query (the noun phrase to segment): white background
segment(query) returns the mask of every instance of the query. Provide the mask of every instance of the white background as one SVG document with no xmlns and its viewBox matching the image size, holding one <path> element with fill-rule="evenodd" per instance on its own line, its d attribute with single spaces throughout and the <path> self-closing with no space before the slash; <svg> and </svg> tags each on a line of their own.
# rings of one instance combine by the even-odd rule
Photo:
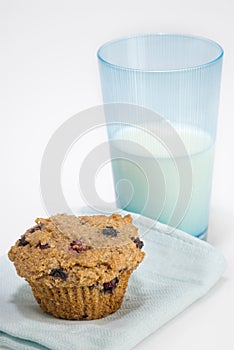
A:
<svg viewBox="0 0 234 350">
<path fill-rule="evenodd" d="M 1 126 L 0 130 L 1 178 L 0 186 L 1 218 L 0 254 L 4 254 L 12 243 L 32 224 L 35 217 L 46 215 L 41 201 L 39 183 L 40 164 L 44 149 L 50 137 L 58 126 L 71 116 L 84 109 L 101 103 L 101 95 L 96 55 L 97 48 L 108 40 L 122 36 L 145 32 L 176 32 L 202 35 L 218 41 L 225 50 L 214 176 L 209 233 L 209 242 L 217 247 L 226 257 L 228 266 L 223 279 L 206 297 L 196 303 L 175 319 L 137 346 L 137 350 L 153 349 L 168 350 L 234 350 L 234 237 L 233 233 L 234 221 L 234 185 L 233 147 L 234 109 L 233 99 L 234 83 L 234 2 L 230 0 L 165 1 L 151 0 L 86 1 L 52 0 L 0 0 L 0 108 Z M 71 182 L 75 179 L 74 173 L 86 151 L 93 146 L 92 137 L 83 140 L 81 146 L 77 148 L 79 152 L 76 168 L 72 170 L 70 183 L 66 185 L 69 172 L 64 170 L 64 182 L 69 200 L 69 189 L 77 186 Z M 97 179 L 98 190 L 105 199 L 111 199 L 113 195 L 111 181 L 107 175 L 111 173 L 106 169 Z M 80 206 L 82 202 L 78 190 L 74 188 L 75 197 L 75 205 Z M 95 137 L 100 141 L 104 136 L 104 131 Z"/>
</svg>

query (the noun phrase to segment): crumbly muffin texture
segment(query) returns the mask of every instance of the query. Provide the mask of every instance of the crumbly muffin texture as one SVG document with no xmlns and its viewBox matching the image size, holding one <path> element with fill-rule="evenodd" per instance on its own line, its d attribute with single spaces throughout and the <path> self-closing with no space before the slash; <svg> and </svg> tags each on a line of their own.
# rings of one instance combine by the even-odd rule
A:
<svg viewBox="0 0 234 350">
<path fill-rule="evenodd" d="M 110 277 L 115 277 L 120 270 L 127 269 L 133 269 L 142 261 L 144 254 L 139 248 L 141 244 L 136 227 L 132 224 L 132 220 L 130 214 L 124 217 L 114 214 L 109 217 L 101 216 L 83 216 L 77 217 L 64 214 L 60 214 L 47 219 L 36 219 L 37 225 L 27 230 L 10 250 L 9 257 L 14 263 L 19 275 L 27 280 L 33 281 L 42 279 L 49 285 L 68 284 L 76 282 L 84 286 L 91 286 L 93 283 L 100 282 L 104 283 L 110 281 Z"/>
<path fill-rule="evenodd" d="M 130 275 L 143 259 L 145 254 L 142 250 L 143 243 L 140 239 L 136 228 L 132 223 L 132 219 L 130 215 L 123 216 L 116 214 L 109 216 L 100 215 L 92 216 L 79 216 L 59 214 L 46 219 L 40 218 L 36 219 L 36 225 L 26 231 L 9 251 L 8 255 L 10 260 L 14 262 L 18 275 L 26 279 L 30 285 L 36 299 L 43 310 L 56 316 L 68 319 L 93 319 L 103 317 L 115 311 L 120 307 Z"/>
</svg>

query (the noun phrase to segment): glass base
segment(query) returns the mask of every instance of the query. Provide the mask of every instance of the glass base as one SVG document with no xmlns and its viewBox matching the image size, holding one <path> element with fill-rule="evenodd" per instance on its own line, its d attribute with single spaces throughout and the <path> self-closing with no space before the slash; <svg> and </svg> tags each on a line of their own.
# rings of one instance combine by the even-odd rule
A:
<svg viewBox="0 0 234 350">
<path fill-rule="evenodd" d="M 199 233 L 193 233 L 185 228 L 186 227 L 180 227 L 180 225 L 178 225 L 177 229 L 181 230 L 186 233 L 194 237 L 202 240 L 207 241 L 208 227 L 208 226 L 202 231 Z M 130 206 L 123 206 L 118 200 L 117 202 L 117 207 L 130 212 L 139 214 L 140 211 L 136 210 L 134 207 Z M 158 220 L 158 222 L 163 223 L 161 224 L 167 225 L 167 222 L 163 221 L 162 221 L 159 219 L 155 219 L 152 214 L 152 216 L 145 213 L 144 214 L 145 216 L 150 218 L 154 220 Z"/>
<path fill-rule="evenodd" d="M 208 228 L 207 228 L 199 234 L 197 235 L 195 235 L 193 236 L 202 240 L 207 241 L 207 234 Z"/>
</svg>

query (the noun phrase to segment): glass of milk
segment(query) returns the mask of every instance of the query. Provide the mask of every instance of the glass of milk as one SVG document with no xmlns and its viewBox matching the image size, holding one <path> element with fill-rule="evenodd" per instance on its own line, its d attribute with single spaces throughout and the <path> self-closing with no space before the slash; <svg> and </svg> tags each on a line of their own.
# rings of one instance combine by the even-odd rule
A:
<svg viewBox="0 0 234 350">
<path fill-rule="evenodd" d="M 220 45 L 213 41 L 205 38 L 187 35 L 173 34 L 147 34 L 113 40 L 103 45 L 98 51 L 98 58 L 112 164 L 114 182 L 117 201 L 121 208 L 144 215 L 203 239 L 207 236 L 214 155 L 214 147 L 216 135 L 223 50 Z"/>
</svg>

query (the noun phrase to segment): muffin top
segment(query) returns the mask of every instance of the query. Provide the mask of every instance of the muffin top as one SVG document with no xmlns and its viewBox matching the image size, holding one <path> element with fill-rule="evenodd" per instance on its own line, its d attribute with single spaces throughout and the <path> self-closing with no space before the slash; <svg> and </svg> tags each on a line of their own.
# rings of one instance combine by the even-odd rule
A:
<svg viewBox="0 0 234 350">
<path fill-rule="evenodd" d="M 30 282 L 42 280 L 45 283 L 52 286 L 60 284 L 71 284 L 78 283 L 82 286 L 91 286 L 95 283 L 100 282 L 104 283 L 114 278 L 123 270 L 134 270 L 143 259 L 145 254 L 140 250 L 143 246 L 143 242 L 139 239 L 138 230 L 132 223 L 132 219 L 130 215 L 123 216 L 116 214 L 109 216 L 100 215 L 92 216 L 78 216 L 63 214 L 59 214 L 46 219 L 41 218 L 35 219 L 37 225 L 27 230 L 10 250 L 8 255 L 10 259 L 15 265 L 18 274 Z"/>
</svg>

